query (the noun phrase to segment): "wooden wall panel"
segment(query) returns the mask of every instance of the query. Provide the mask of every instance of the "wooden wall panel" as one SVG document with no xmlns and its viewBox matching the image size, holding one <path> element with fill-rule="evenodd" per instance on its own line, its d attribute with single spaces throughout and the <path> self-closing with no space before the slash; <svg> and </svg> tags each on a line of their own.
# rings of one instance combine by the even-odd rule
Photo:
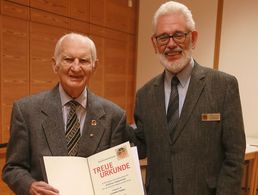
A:
<svg viewBox="0 0 258 195">
<path fill-rule="evenodd" d="M 91 37 L 95 43 L 97 51 L 97 59 L 98 59 L 96 63 L 96 70 L 93 75 L 91 79 L 89 84 L 89 88 L 97 94 L 101 96 L 104 96 L 104 73 L 105 69 L 104 64 L 105 64 L 104 57 L 104 38 L 93 34 L 92 33 Z"/>
<path fill-rule="evenodd" d="M 1 25 L 2 29 L 1 33 L 1 37 L 4 40 L 1 44 L 2 48 L 1 49 L 3 57 L 1 59 L 1 100 L 1 137 L 1 142 L 7 142 L 9 138 L 9 133 L 11 106 L 14 100 L 25 95 L 28 95 L 28 77 L 27 73 L 28 57 L 26 52 L 28 44 L 27 43 L 27 23 L 21 20 L 17 20 L 13 18 L 18 18 L 22 19 L 27 20 L 29 16 L 29 9 L 26 7 L 20 5 L 5 1 L 1 1 L 1 14 L 5 16 Z M 16 45 L 18 41 L 22 45 Z M 24 66 L 20 66 L 21 63 Z"/>
<path fill-rule="evenodd" d="M 24 5 L 29 6 L 29 4 L 30 0 L 8 0 L 11 2 Z"/>
<path fill-rule="evenodd" d="M 35 0 L 30 0 L 30 5 L 31 7 L 46 11 L 51 12 L 57 15 L 68 16 L 69 14 L 69 8 L 68 6 L 69 0 Z"/>
<path fill-rule="evenodd" d="M 7 1 L 1 1 L 2 10 L 2 14 L 8 16 L 16 17 L 26 20 L 29 18 L 29 8 L 21 5 L 12 3 Z"/>
<path fill-rule="evenodd" d="M 125 108 L 126 102 L 125 98 L 126 90 L 126 80 L 121 77 L 107 77 L 109 76 L 105 77 L 105 82 L 104 97 L 105 97 L 118 105 L 123 108 Z"/>
<path fill-rule="evenodd" d="M 127 115 L 132 117 L 128 117 L 128 121 L 129 123 L 133 123 L 133 118 L 132 120 L 134 104 L 135 100 L 135 90 L 136 82 L 135 78 L 136 72 L 136 58 L 135 54 L 136 50 L 136 37 L 132 35 L 127 35 L 127 63 L 126 67 L 127 79 L 126 78 L 127 83 L 126 84 L 127 92 L 125 98 L 126 96 L 126 105 Z"/>
<path fill-rule="evenodd" d="M 5 81 L 19 81 L 23 83 L 28 82 L 28 22 L 21 20 L 5 16 L 3 16 L 2 19 L 2 69 L 3 73 L 1 78 Z"/>
<path fill-rule="evenodd" d="M 90 14 L 90 0 L 70 0 L 70 16 L 73 18 L 80 20 L 89 22 Z"/>
<path fill-rule="evenodd" d="M 134 122 L 133 116 L 135 101 L 135 88 L 136 82 L 134 76 L 130 78 L 129 77 L 127 81 L 126 82 L 126 86 L 127 90 L 126 95 L 127 99 L 126 97 L 126 107 L 125 107 L 127 114 L 128 118 L 127 116 L 128 122 L 129 124 L 133 124 Z"/>
<path fill-rule="evenodd" d="M 90 25 L 90 32 L 93 36 L 94 40 L 97 44 L 96 46 L 98 52 L 100 49 L 101 55 L 97 58 L 99 58 L 99 63 L 96 71 L 100 68 L 103 73 L 102 75 L 97 75 L 100 73 L 96 72 L 92 80 L 90 85 L 93 90 L 101 91 L 104 97 L 116 103 L 121 107 L 125 108 L 126 102 L 125 100 L 126 88 L 126 34 L 101 27 L 94 25 Z"/>
<path fill-rule="evenodd" d="M 105 51 L 104 57 L 105 59 L 105 65 L 104 86 L 104 96 L 109 99 L 113 101 L 123 108 L 125 108 L 126 104 L 126 99 L 125 101 L 126 93 L 126 42 L 122 42 L 117 40 L 106 39 L 104 47 Z"/>
<path fill-rule="evenodd" d="M 9 139 L 10 126 L 10 122 L 12 107 L 12 105 L 3 105 L 2 108 L 2 117 L 3 115 L 2 122 L 2 139 L 1 143 L 7 143 Z M 20 90 L 23 88 L 19 89 Z"/>
<path fill-rule="evenodd" d="M 127 14 L 128 12 L 127 17 L 127 24 L 128 22 L 127 28 L 127 32 L 128 32 L 135 35 L 135 33 L 137 30 L 138 20 L 138 16 L 137 12 L 138 6 L 137 0 L 130 0 L 128 1 Z"/>
<path fill-rule="evenodd" d="M 30 26 L 30 83 L 30 89 L 31 93 L 33 93 L 44 90 L 52 88 L 57 82 L 57 76 L 53 73 L 52 68 L 52 62 L 51 58 L 53 57 L 54 49 L 56 43 L 59 38 L 68 31 L 61 28 L 54 27 L 47 25 L 35 23 L 32 22 Z"/>
<path fill-rule="evenodd" d="M 127 10 L 128 6 L 128 0 L 118 0 L 120 1 L 114 0 L 110 0 L 109 3 L 106 4 L 105 21 L 105 25 L 114 29 L 124 31 L 128 29 L 128 19 L 127 21 L 128 14 Z"/>
<path fill-rule="evenodd" d="M 90 0 L 90 19 L 91 23 L 103 26 L 105 25 L 105 4 L 106 0 Z"/>
<path fill-rule="evenodd" d="M 1 95 L 2 119 L 2 135 L 4 134 L 1 141 L 6 143 L 8 140 L 9 125 L 7 125 L 6 121 L 9 120 L 10 113 L 8 108 L 12 105 L 15 100 L 19 98 L 29 94 L 29 70 L 28 45 L 29 41 L 28 34 L 28 22 L 23 20 L 18 19 L 7 16 L 2 16 L 2 29 L 1 34 L 2 40 L 1 44 L 2 48 L 1 65 Z"/>
<path fill-rule="evenodd" d="M 66 17 L 50 13 L 49 13 L 45 11 L 34 9 L 32 7 L 31 12 L 31 21 L 34 22 L 50 25 L 51 25 L 63 28 L 68 28 L 69 26 L 69 19 Z"/>
<path fill-rule="evenodd" d="M 90 28 L 90 24 L 86 22 L 80 21 L 74 19 L 70 19 L 69 24 L 70 22 L 69 29 L 72 32 L 76 32 L 81 33 L 87 35 L 89 35 Z"/>
<path fill-rule="evenodd" d="M 136 30 L 137 23 L 137 19 L 138 1 L 136 0 L 91 0 L 90 3 L 90 8 L 91 10 L 90 15 L 90 19 L 91 23 L 99 25 L 116 30 L 130 33 L 135 34 Z"/>
<path fill-rule="evenodd" d="M 3 139 L 2 138 L 2 105 L 1 107 L 2 103 L 2 83 L 0 78 L 0 143 L 1 143 Z M 2 28 L 0 28 L 0 75 L 2 75 Z M 0 16 L 0 27 L 2 27 L 2 14 Z M 2 13 L 1 11 L 2 10 L 1 7 L 1 2 L 0 4 L 0 13 Z"/>
<path fill-rule="evenodd" d="M 104 54 L 103 59 L 100 59 L 100 62 L 104 62 L 103 66 L 104 72 L 104 81 L 102 84 L 104 88 L 104 92 L 103 96 L 112 101 L 116 103 L 122 107 L 127 110 L 128 116 L 128 121 L 132 122 L 132 112 L 133 108 L 128 108 L 134 105 L 135 83 L 135 40 L 135 36 L 126 34 L 122 32 L 109 29 L 95 25 L 90 25 L 90 33 L 93 37 L 97 37 L 102 40 L 102 44 L 104 48 Z M 92 80 L 93 86 L 95 86 L 98 81 Z M 132 97 L 128 97 L 128 95 L 132 95 Z M 101 90 L 99 86 L 98 89 Z M 97 49 L 98 51 L 98 44 Z"/>
<path fill-rule="evenodd" d="M 107 39 L 105 41 L 105 65 L 106 67 L 105 72 L 107 76 L 125 76 L 126 74 L 126 68 L 127 60 L 126 62 L 127 54 L 126 41 L 122 42 L 123 41 Z"/>
</svg>

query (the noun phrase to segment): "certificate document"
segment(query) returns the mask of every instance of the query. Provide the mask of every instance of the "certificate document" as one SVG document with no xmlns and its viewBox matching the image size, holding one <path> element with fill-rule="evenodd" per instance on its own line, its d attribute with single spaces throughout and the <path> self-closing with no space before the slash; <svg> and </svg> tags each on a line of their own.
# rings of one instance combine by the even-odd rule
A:
<svg viewBox="0 0 258 195">
<path fill-rule="evenodd" d="M 61 195 L 73 195 L 71 194 L 81 195 L 144 195 L 144 190 L 141 175 L 139 161 L 136 147 L 130 147 L 129 141 L 93 155 L 87 158 L 80 157 L 60 156 L 43 156 L 43 169 L 45 172 L 45 176 L 48 183 L 59 190 Z"/>
</svg>

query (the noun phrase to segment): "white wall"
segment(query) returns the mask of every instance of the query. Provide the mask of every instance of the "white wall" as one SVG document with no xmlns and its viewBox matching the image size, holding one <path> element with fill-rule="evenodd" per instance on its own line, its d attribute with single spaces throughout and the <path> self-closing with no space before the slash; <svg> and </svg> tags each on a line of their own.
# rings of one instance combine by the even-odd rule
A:
<svg viewBox="0 0 258 195">
<path fill-rule="evenodd" d="M 246 132 L 247 136 L 254 136 L 258 137 L 258 114 L 256 113 L 258 110 L 258 0 L 228 0 L 224 2 L 224 7 L 222 29 L 222 34 L 220 54 L 219 69 L 232 74 L 237 77 L 239 84 L 243 112 Z"/>
<path fill-rule="evenodd" d="M 220 54 L 219 65 L 219 69 L 236 76 L 239 82 L 240 93 L 244 118 L 246 135 L 251 136 L 258 137 L 258 125 L 256 121 L 258 117 L 256 113 L 258 110 L 258 38 L 258 0 L 226 0 L 224 3 L 222 28 Z M 163 69 L 154 54 L 150 39 L 152 33 L 151 24 L 153 15 L 155 11 L 165 0 L 140 0 L 138 44 L 136 89 L 138 89 L 145 83 L 157 74 L 161 73 Z M 192 10 L 193 16 L 196 22 L 199 35 L 197 47 L 194 53 L 194 58 L 201 64 L 209 67 L 213 67 L 215 39 L 216 26 L 217 6 L 218 0 L 179 0 L 186 5 Z"/>
<path fill-rule="evenodd" d="M 185 5 L 191 9 L 193 17 L 196 23 L 196 27 L 199 35 L 197 46 L 194 52 L 194 57 L 196 61 L 202 65 L 207 66 L 212 68 L 213 66 L 214 51 L 215 43 L 216 24 L 217 10 L 217 4 L 218 4 L 217 0 L 179 0 L 178 2 L 185 4 Z"/>
<path fill-rule="evenodd" d="M 137 66 L 136 85 L 136 89 L 138 89 L 147 81 L 162 71 L 162 68 L 157 58 L 154 54 L 154 50 L 151 41 L 151 37 L 153 33 L 152 30 L 152 17 L 155 11 L 162 3 L 167 2 L 164 0 L 139 0 L 139 18 L 138 29 L 137 62 Z"/>
</svg>

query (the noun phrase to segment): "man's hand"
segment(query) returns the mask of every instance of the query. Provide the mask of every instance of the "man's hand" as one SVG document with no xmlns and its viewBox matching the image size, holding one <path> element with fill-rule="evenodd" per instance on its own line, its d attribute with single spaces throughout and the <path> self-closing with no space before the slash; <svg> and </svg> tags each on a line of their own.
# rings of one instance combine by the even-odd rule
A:
<svg viewBox="0 0 258 195">
<path fill-rule="evenodd" d="M 58 195 L 59 193 L 59 191 L 45 182 L 41 181 L 37 182 L 34 182 L 32 183 L 29 191 L 30 195 Z"/>
</svg>

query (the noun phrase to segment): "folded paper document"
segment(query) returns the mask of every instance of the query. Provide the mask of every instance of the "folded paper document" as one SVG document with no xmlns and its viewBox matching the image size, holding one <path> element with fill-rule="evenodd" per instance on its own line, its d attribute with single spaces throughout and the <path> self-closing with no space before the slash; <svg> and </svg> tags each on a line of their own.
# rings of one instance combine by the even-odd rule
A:
<svg viewBox="0 0 258 195">
<path fill-rule="evenodd" d="M 48 183 L 59 190 L 60 195 L 117 195 L 144 195 L 144 192 L 139 163 L 137 151 L 136 147 L 130 147 L 129 141 L 93 155 L 87 158 L 66 156 L 44 156 L 43 159 L 42 168 L 45 173 L 45 178 Z"/>
</svg>

